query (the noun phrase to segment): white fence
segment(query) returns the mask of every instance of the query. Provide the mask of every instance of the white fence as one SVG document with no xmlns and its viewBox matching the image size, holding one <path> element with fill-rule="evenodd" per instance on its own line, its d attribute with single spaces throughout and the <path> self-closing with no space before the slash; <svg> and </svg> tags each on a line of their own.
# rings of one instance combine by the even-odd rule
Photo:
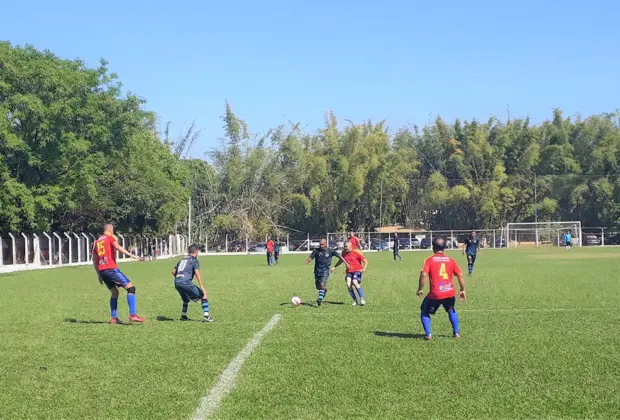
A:
<svg viewBox="0 0 620 420">
<path fill-rule="evenodd" d="M 400 232 L 396 236 L 392 233 L 364 232 L 355 232 L 360 241 L 360 247 L 366 251 L 380 251 L 393 250 L 396 238 L 398 238 L 399 250 L 422 250 L 431 249 L 433 238 L 442 237 L 446 240 L 447 245 L 447 249 L 457 249 L 461 247 L 466 237 L 470 235 L 473 230 L 428 230 L 430 231 Z M 479 239 L 483 248 L 502 248 L 506 247 L 506 228 L 483 230 L 476 230 Z M 333 248 L 342 249 L 346 240 L 349 236 L 349 232 L 342 232 L 338 233 L 327 233 L 328 245 Z"/>
<path fill-rule="evenodd" d="M 54 232 L 50 234 L 44 232 L 40 234 L 18 234 L 10 233 L 0 236 L 0 273 L 35 269 L 88 264 L 92 263 L 92 245 L 99 235 L 87 233 L 61 232 L 63 233 Z M 171 235 L 166 238 L 144 235 L 116 234 L 121 245 L 134 255 L 150 259 L 167 258 L 186 253 L 187 239 L 182 235 Z M 131 259 L 121 254 L 116 256 L 119 262 Z"/>
</svg>

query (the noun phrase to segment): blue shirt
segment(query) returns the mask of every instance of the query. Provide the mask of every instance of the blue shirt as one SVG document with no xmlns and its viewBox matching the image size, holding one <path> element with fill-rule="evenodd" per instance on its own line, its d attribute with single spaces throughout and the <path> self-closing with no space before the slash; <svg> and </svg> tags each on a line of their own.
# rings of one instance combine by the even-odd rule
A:
<svg viewBox="0 0 620 420">
<path fill-rule="evenodd" d="M 476 255 L 480 244 L 478 237 L 469 237 L 465 239 L 466 254 L 471 255 Z"/>
<path fill-rule="evenodd" d="M 565 235 L 565 242 L 571 242 L 572 240 L 572 235 L 568 233 L 566 234 Z"/>
<path fill-rule="evenodd" d="M 190 255 L 180 258 L 175 267 L 176 273 L 175 279 L 175 283 L 187 284 L 191 284 L 193 279 L 195 275 L 195 271 L 199 269 L 200 265 L 198 259 Z"/>
</svg>

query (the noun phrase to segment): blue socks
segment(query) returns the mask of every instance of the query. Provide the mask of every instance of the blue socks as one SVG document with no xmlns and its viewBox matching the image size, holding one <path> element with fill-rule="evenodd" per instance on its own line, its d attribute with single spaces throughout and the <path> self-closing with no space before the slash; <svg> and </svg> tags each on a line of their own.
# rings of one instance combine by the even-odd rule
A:
<svg viewBox="0 0 620 420">
<path fill-rule="evenodd" d="M 364 296 L 363 295 L 362 288 L 361 287 L 357 287 L 357 292 L 361 300 L 362 299 L 363 299 Z"/>
<path fill-rule="evenodd" d="M 350 290 L 349 288 L 349 293 L 352 298 L 353 301 L 357 301 L 354 289 L 352 287 Z"/>
<path fill-rule="evenodd" d="M 324 298 L 327 292 L 326 289 L 320 289 L 318 295 L 318 299 L 322 301 Z"/>
<path fill-rule="evenodd" d="M 182 312 L 182 316 L 186 316 L 187 314 L 189 302 L 183 301 Z"/>
<path fill-rule="evenodd" d="M 117 318 L 117 312 L 118 302 L 118 298 L 113 298 L 113 296 L 110 300 L 111 318 Z"/>
<path fill-rule="evenodd" d="M 204 299 L 200 302 L 202 303 L 202 307 L 204 316 L 209 316 L 209 304 L 207 299 Z"/>
<path fill-rule="evenodd" d="M 468 264 L 468 271 L 470 275 L 473 273 L 473 266 L 472 264 Z"/>
<path fill-rule="evenodd" d="M 459 326 L 459 318 L 457 312 L 453 309 L 449 311 L 449 319 L 452 325 L 454 334 L 458 334 L 460 333 Z"/>
<path fill-rule="evenodd" d="M 136 294 L 128 293 L 127 296 L 127 300 L 129 308 L 130 315 L 132 316 L 137 314 Z"/>
<path fill-rule="evenodd" d="M 423 327 L 425 332 L 425 336 L 430 336 L 431 334 L 431 321 L 430 314 L 426 313 L 422 313 L 421 315 L 421 319 Z"/>
</svg>

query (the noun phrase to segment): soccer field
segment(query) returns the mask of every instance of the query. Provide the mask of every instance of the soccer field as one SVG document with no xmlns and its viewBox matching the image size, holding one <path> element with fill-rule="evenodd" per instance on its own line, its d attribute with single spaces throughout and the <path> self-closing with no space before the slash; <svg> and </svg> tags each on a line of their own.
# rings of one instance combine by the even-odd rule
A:
<svg viewBox="0 0 620 420">
<path fill-rule="evenodd" d="M 403 262 L 393 264 L 390 253 L 368 254 L 370 266 L 362 282 L 368 303 L 366 307 L 352 307 L 341 272 L 332 274 L 324 306 L 292 306 L 289 299 L 296 294 L 311 305 L 317 299 L 311 267 L 300 265 L 307 255 L 284 255 L 279 266 L 267 267 L 263 256 L 226 256 L 201 258 L 215 323 L 179 322 L 181 303 L 170 276 L 172 261 L 127 264 L 120 267 L 136 284 L 139 314 L 148 318 L 144 325 L 109 325 L 108 291 L 98 283 L 90 266 L 37 271 L 0 276 L 3 292 L 0 315 L 0 419 L 84 418 L 117 419 L 189 419 L 227 365 L 276 313 L 282 315 L 281 321 L 267 334 L 241 368 L 235 389 L 214 413 L 218 419 L 317 419 L 321 418 L 424 419 L 466 418 L 471 419 L 620 419 L 620 283 L 620 248 L 581 249 L 567 252 L 562 249 L 482 251 L 473 277 L 467 279 L 468 302 L 456 304 L 461 318 L 462 340 L 453 340 L 447 315 L 441 310 L 433 318 L 433 342 L 423 342 L 419 314 L 420 301 L 415 296 L 420 265 L 429 252 L 403 253 Z M 119 318 L 128 319 L 124 291 L 119 300 Z M 200 303 L 191 303 L 189 317 L 201 320 Z M 463 256 L 454 252 L 462 268 L 467 268 Z"/>
</svg>

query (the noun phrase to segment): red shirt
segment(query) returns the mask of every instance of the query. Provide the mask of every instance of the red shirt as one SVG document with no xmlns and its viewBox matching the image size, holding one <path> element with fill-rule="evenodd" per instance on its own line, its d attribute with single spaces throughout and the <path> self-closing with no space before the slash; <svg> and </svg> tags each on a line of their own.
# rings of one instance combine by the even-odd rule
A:
<svg viewBox="0 0 620 420">
<path fill-rule="evenodd" d="M 353 250 L 358 249 L 359 249 L 359 240 L 357 237 L 353 236 L 349 238 L 350 243 L 351 242 Z"/>
<path fill-rule="evenodd" d="M 462 271 L 455 260 L 441 253 L 438 253 L 433 255 L 425 260 L 421 271 L 429 275 L 430 283 L 430 293 L 426 296 L 430 299 L 443 299 L 455 297 L 456 293 L 454 286 L 453 279 L 455 275 L 462 275 Z"/>
<path fill-rule="evenodd" d="M 273 252 L 274 248 L 274 242 L 271 240 L 270 240 L 266 243 L 267 251 L 269 252 Z"/>
<path fill-rule="evenodd" d="M 93 243 L 93 254 L 99 271 L 110 269 L 117 269 L 118 267 L 116 260 L 116 250 L 113 245 L 117 240 L 116 236 L 103 234 Z"/>
<path fill-rule="evenodd" d="M 362 263 L 366 260 L 361 251 L 355 249 L 349 252 L 343 251 L 342 258 L 346 261 L 349 266 L 347 273 L 361 272 L 363 268 Z"/>
</svg>

